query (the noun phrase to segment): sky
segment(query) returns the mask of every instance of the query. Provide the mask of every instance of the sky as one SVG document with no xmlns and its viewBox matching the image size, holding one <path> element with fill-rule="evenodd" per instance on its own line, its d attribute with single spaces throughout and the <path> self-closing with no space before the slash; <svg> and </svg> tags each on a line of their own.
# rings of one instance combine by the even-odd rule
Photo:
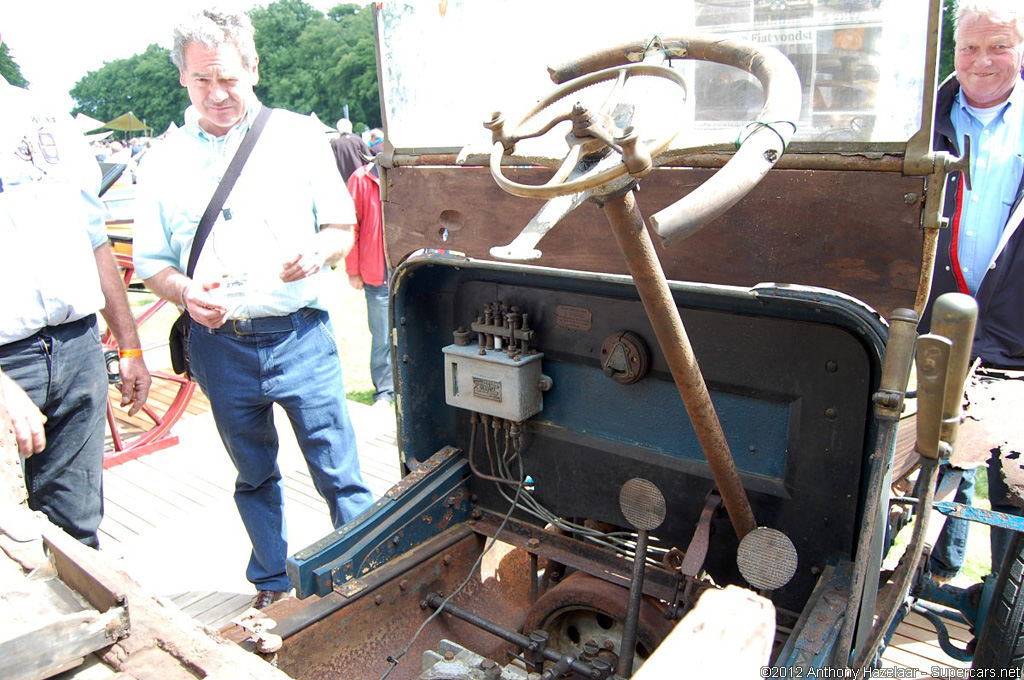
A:
<svg viewBox="0 0 1024 680">
<path fill-rule="evenodd" d="M 69 111 L 75 103 L 67 93 L 85 75 L 102 67 L 105 63 L 143 52 L 151 43 L 170 48 L 173 27 L 184 14 L 214 4 L 213 0 L 131 0 L 127 2 L 101 2 L 94 0 L 0 0 L 0 36 L 29 83 L 29 87 Z M 219 0 L 216 4 L 223 8 L 244 10 L 268 3 L 251 0 Z M 309 4 L 323 11 L 341 1 L 306 0 Z"/>
</svg>

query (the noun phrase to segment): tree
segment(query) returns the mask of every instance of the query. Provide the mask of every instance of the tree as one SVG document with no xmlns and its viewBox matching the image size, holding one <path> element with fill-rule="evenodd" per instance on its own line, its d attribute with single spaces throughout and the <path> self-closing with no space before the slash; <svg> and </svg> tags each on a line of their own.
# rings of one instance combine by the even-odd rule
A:
<svg viewBox="0 0 1024 680">
<path fill-rule="evenodd" d="M 108 121 L 131 110 L 158 134 L 167 128 L 172 121 L 180 124 L 183 119 L 183 112 L 189 102 L 186 91 L 180 86 L 177 69 L 171 64 L 169 50 L 153 44 L 142 54 L 108 63 L 98 70 L 90 72 L 77 83 L 70 93 L 77 103 L 72 114 L 83 113 L 99 120 Z"/>
<path fill-rule="evenodd" d="M 341 4 L 330 10 L 327 17 L 301 0 L 280 0 L 264 9 L 254 9 L 250 15 L 257 30 L 256 43 L 260 58 L 260 82 L 256 92 L 265 104 L 304 113 L 316 112 L 321 119 L 329 124 L 340 118 L 346 104 L 355 127 L 379 127 L 381 123 L 372 18 L 370 5 Z"/>
<path fill-rule="evenodd" d="M 953 19 L 954 13 L 954 0 L 944 0 L 940 41 L 940 62 L 939 66 L 940 74 L 940 82 L 946 78 L 954 69 L 954 23 Z"/>
<path fill-rule="evenodd" d="M 0 76 L 2 76 L 12 85 L 20 87 L 27 87 L 29 83 L 22 75 L 19 66 L 10 55 L 6 44 L 0 44 Z"/>
</svg>

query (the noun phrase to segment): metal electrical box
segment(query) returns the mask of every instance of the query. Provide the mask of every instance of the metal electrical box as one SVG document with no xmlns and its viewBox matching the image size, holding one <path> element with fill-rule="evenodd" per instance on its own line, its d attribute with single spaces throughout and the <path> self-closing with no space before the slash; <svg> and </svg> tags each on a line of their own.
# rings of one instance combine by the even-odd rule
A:
<svg viewBox="0 0 1024 680">
<path fill-rule="evenodd" d="M 462 346 L 453 344 L 443 348 L 445 359 L 445 394 L 446 404 L 520 423 L 541 411 L 543 405 L 542 394 L 544 378 L 541 372 L 542 353 L 511 357 L 503 350 L 481 349 L 474 344 Z"/>
</svg>

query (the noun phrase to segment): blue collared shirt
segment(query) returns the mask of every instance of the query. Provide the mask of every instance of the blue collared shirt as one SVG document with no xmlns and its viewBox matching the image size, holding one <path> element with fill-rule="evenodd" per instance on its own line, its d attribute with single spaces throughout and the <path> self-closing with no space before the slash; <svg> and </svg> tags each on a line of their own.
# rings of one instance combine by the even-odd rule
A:
<svg viewBox="0 0 1024 680">
<path fill-rule="evenodd" d="M 25 338 L 46 327 L 74 321 L 97 312 L 104 304 L 93 250 L 107 242 L 104 220 L 105 209 L 96 195 L 101 177 L 99 166 L 80 132 L 75 127 L 70 116 L 44 104 L 33 93 L 10 85 L 0 76 L 0 292 L 0 345 Z"/>
<path fill-rule="evenodd" d="M 963 276 L 972 294 L 976 294 L 985 274 L 993 263 L 1024 168 L 1024 82 L 1018 79 L 1008 101 L 1003 104 L 999 112 L 986 126 L 968 111 L 962 93 L 958 94 L 950 116 L 962 150 L 964 136 L 969 134 L 971 138 L 971 168 L 972 190 L 965 190 L 962 204 L 957 252 Z"/>
<path fill-rule="evenodd" d="M 280 281 L 283 262 L 294 255 L 325 224 L 355 224 L 354 206 L 337 168 L 326 136 L 310 118 L 281 110 L 274 111 L 216 221 L 200 255 L 193 279 L 199 284 L 221 283 L 218 296 L 231 289 L 238 293 L 218 300 L 230 308 L 228 318 L 253 318 L 283 315 L 308 306 L 327 309 L 333 280 L 328 270 L 291 284 Z M 219 138 L 199 127 L 199 116 L 193 106 L 186 110 L 185 125 L 152 148 L 140 164 L 133 253 L 137 274 L 146 279 L 169 267 L 185 272 L 197 226 L 231 159 L 260 107 L 257 103 L 240 123 Z"/>
</svg>

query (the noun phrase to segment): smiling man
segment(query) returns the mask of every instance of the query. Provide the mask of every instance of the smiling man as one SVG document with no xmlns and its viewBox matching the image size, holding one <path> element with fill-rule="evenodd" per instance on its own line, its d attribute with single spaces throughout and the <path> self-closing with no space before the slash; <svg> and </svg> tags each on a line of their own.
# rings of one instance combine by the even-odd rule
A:
<svg viewBox="0 0 1024 680">
<path fill-rule="evenodd" d="M 937 100 L 935 149 L 958 154 L 965 148 L 964 137 L 970 136 L 972 188 L 967 188 L 958 172 L 948 178 L 945 207 L 951 228 L 941 230 L 930 300 L 952 290 L 974 296 L 980 309 L 972 355 L 981 362 L 967 394 L 974 407 L 959 437 L 961 449 L 979 466 L 988 461 L 989 498 L 994 509 L 1020 515 L 1020 490 L 1011 490 L 1022 483 L 1021 455 L 1023 445 L 1019 414 L 1024 405 L 1024 257 L 1024 210 L 1020 209 L 1024 189 L 1024 87 L 1021 71 L 1024 54 L 1024 20 L 1021 0 L 959 0 L 955 17 L 955 73 L 942 84 Z M 931 572 L 942 579 L 954 577 L 963 563 L 969 523 L 949 518 L 931 554 Z M 992 528 L 992 569 L 998 570 L 1011 542 L 1012 531 Z M 975 469 L 964 470 L 955 501 L 969 503 L 973 498 Z M 985 404 L 998 405 L 985 416 Z M 965 436 L 973 428 L 984 436 Z M 930 309 L 921 324 L 928 329 Z M 970 451 L 972 441 L 980 444 Z"/>
<path fill-rule="evenodd" d="M 234 499 L 253 546 L 246 576 L 258 590 L 254 605 L 262 609 L 291 588 L 284 570 L 288 547 L 283 512 L 283 483 L 277 464 L 278 441 L 271 408 L 276 402 L 286 411 L 318 492 L 326 499 L 335 528 L 343 526 L 373 501 L 361 477 L 337 348 L 325 305 L 326 288 L 334 283 L 324 267 L 344 257 L 351 247 L 355 210 L 322 132 L 309 118 L 281 110 L 274 110 L 214 223 L 191 277 L 186 274 L 197 227 L 232 158 L 262 107 L 253 90 L 259 78 L 253 28 L 247 16 L 206 10 L 176 28 L 172 56 L 192 105 L 185 111 L 185 125 L 149 152 L 140 170 L 134 242 L 136 271 L 156 294 L 179 305 L 192 317 L 188 345 L 191 374 L 209 398 L 221 439 L 237 470 Z"/>
</svg>

